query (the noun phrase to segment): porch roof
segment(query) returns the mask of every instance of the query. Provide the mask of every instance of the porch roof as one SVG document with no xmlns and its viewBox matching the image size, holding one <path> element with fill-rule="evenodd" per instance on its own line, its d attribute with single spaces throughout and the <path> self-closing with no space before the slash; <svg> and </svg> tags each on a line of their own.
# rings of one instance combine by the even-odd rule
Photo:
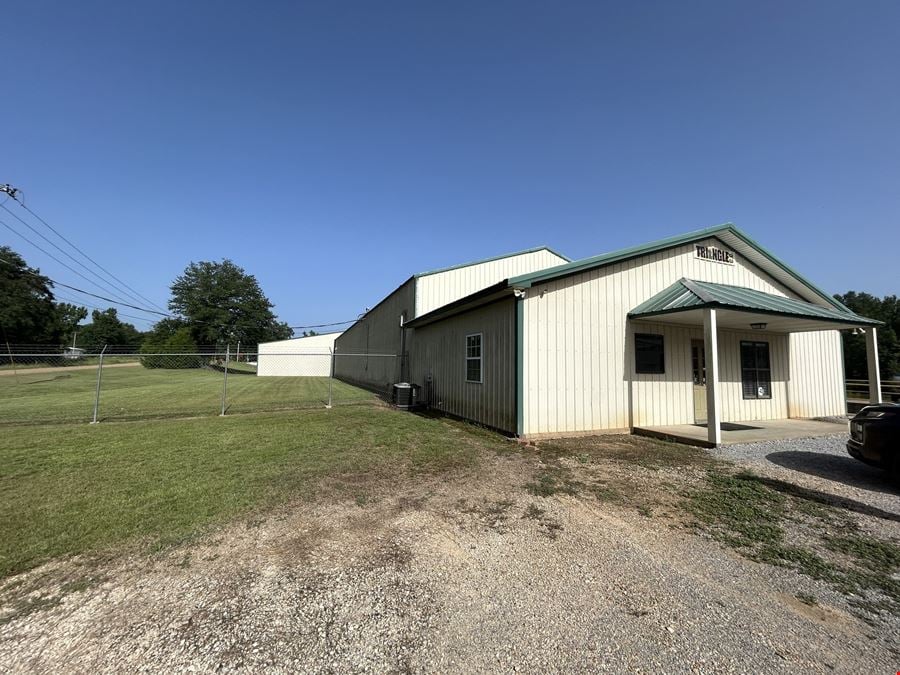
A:
<svg viewBox="0 0 900 675">
<path fill-rule="evenodd" d="M 631 319 L 643 319 L 667 315 L 666 320 L 678 323 L 702 323 L 702 309 L 715 308 L 724 310 L 721 325 L 731 327 L 737 326 L 747 328 L 750 323 L 765 323 L 769 330 L 787 332 L 830 329 L 845 327 L 877 326 L 882 323 L 835 307 L 827 307 L 742 287 L 692 280 L 683 278 L 628 312 Z"/>
</svg>

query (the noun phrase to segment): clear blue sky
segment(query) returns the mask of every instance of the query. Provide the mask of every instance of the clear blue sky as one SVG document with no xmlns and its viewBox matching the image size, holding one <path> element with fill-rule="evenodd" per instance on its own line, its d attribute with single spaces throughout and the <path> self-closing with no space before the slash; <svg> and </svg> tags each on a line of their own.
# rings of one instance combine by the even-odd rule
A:
<svg viewBox="0 0 900 675">
<path fill-rule="evenodd" d="M 5 8 L 0 46 L 4 73 L 0 111 L 0 180 L 23 188 L 28 205 L 139 291 L 164 305 L 172 279 L 191 261 L 230 258 L 257 276 L 281 318 L 295 325 L 347 320 L 377 301 L 412 273 L 546 243 L 575 259 L 731 220 L 829 291 L 862 290 L 881 295 L 900 291 L 900 2 L 881 2 L 408 2 L 30 2 Z M 45 272 L 63 281 L 84 283 L 3 229 L 0 236 Z"/>
</svg>

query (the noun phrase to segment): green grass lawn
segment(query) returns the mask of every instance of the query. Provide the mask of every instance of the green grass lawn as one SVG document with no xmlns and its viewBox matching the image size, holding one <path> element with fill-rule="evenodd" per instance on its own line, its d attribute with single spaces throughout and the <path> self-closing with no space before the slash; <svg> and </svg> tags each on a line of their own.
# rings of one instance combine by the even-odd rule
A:
<svg viewBox="0 0 900 675">
<path fill-rule="evenodd" d="M 100 421 L 215 415 L 220 414 L 223 372 L 213 369 L 147 369 L 141 366 L 104 368 L 100 405 Z M 94 370 L 62 370 L 48 373 L 22 373 L 17 377 L 6 375 L 0 377 L 0 425 L 91 421 L 97 376 Z M 324 406 L 328 399 L 329 379 L 324 377 L 260 377 L 244 372 L 230 372 L 228 379 L 227 413 L 241 413 Z M 373 394 L 335 380 L 332 384 L 334 405 L 376 401 Z"/>
<path fill-rule="evenodd" d="M 84 425 L 8 426 L 0 439 L 0 577 L 16 573 L 58 556 L 111 550 L 134 545 L 144 550 L 177 542 L 207 527 L 291 500 L 312 497 L 319 490 L 345 490 L 349 497 L 365 489 L 369 481 L 394 481 L 399 485 L 410 476 L 447 471 L 472 464 L 482 448 L 503 448 L 505 443 L 496 435 L 470 428 L 461 434 L 461 423 L 423 417 L 375 406 L 349 406 L 341 408 L 236 416 Z"/>
</svg>

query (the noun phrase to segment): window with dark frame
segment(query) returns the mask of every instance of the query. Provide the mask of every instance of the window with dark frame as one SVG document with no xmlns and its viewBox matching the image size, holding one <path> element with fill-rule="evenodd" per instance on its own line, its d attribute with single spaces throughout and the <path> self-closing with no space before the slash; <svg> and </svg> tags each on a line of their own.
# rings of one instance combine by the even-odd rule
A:
<svg viewBox="0 0 900 675">
<path fill-rule="evenodd" d="M 661 374 L 665 372 L 664 346 L 664 340 L 663 335 L 653 334 L 635 333 L 635 369 L 637 374 Z"/>
<path fill-rule="evenodd" d="M 740 341 L 741 355 L 742 388 L 744 399 L 771 399 L 771 375 L 769 342 Z"/>
<path fill-rule="evenodd" d="M 482 383 L 482 334 L 466 335 L 466 381 L 474 383 Z"/>
</svg>

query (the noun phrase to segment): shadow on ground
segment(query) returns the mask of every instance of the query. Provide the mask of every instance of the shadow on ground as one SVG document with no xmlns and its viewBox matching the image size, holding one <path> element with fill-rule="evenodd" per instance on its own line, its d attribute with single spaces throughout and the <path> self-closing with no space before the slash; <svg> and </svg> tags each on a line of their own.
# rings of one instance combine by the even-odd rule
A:
<svg viewBox="0 0 900 675">
<path fill-rule="evenodd" d="M 778 466 L 838 482 L 852 487 L 890 494 L 900 494 L 900 488 L 892 484 L 887 472 L 867 465 L 851 457 L 825 453 L 801 451 L 781 451 L 766 455 L 767 460 Z"/>
</svg>

